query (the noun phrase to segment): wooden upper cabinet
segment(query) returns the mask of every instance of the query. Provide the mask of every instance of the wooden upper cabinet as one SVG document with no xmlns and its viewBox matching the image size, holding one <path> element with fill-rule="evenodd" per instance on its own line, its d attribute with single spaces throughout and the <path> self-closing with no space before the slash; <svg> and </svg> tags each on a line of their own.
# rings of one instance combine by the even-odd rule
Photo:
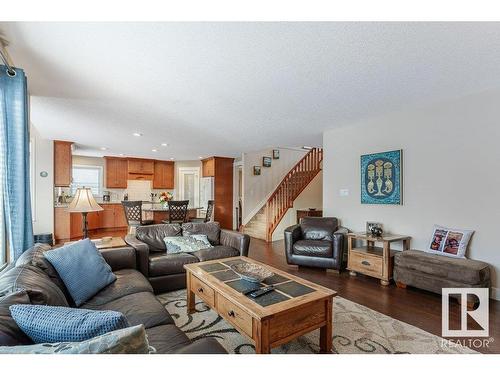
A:
<svg viewBox="0 0 500 375">
<path fill-rule="evenodd" d="M 215 159 L 214 157 L 202 160 L 202 177 L 215 177 Z"/>
<path fill-rule="evenodd" d="M 127 171 L 128 165 L 127 159 L 122 158 L 110 157 L 105 157 L 106 163 L 106 171 L 105 184 L 106 188 L 127 188 L 127 181 L 128 175 Z"/>
<path fill-rule="evenodd" d="M 153 189 L 174 189 L 174 162 L 168 161 L 163 161 L 156 160 L 154 163 L 154 168 Z"/>
<path fill-rule="evenodd" d="M 151 176 L 154 172 L 154 160 L 129 158 L 128 161 L 128 173 L 131 174 L 151 174 Z"/>
<path fill-rule="evenodd" d="M 72 142 L 60 141 L 54 141 L 54 185 L 57 187 L 69 187 L 72 181 Z"/>
</svg>

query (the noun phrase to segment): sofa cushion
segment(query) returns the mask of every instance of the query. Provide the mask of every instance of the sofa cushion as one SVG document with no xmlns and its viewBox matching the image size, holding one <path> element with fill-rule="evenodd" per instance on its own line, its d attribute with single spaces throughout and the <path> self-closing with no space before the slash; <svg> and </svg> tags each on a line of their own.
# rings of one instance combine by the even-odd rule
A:
<svg viewBox="0 0 500 375">
<path fill-rule="evenodd" d="M 9 308 L 11 305 L 24 304 L 29 304 L 30 302 L 29 297 L 26 291 L 20 290 L 6 295 L 0 298 L 0 346 L 23 345 L 32 344 L 32 340 L 21 330 L 12 317 Z"/>
<path fill-rule="evenodd" d="M 165 353 L 169 353 L 177 350 L 189 344 L 190 340 L 179 328 L 172 324 L 167 325 L 162 325 L 147 329 L 146 328 L 146 332 L 150 345 L 156 349 L 156 353 L 164 354 Z"/>
<path fill-rule="evenodd" d="M 316 240 L 300 240 L 295 242 L 293 246 L 293 253 L 296 255 L 300 255 L 316 257 L 333 257 L 333 250 L 332 241 Z"/>
<path fill-rule="evenodd" d="M 125 296 L 142 292 L 154 292 L 150 284 L 143 274 L 136 270 L 132 269 L 124 269 L 115 272 L 116 280 L 112 283 L 100 291 L 94 296 L 82 305 L 82 307 L 91 308 L 101 306 L 107 303 Z"/>
<path fill-rule="evenodd" d="M 74 300 L 76 306 L 80 306 L 102 289 L 116 280 L 116 276 L 112 272 L 110 267 L 97 249 L 94 243 L 89 238 L 45 252 L 44 255 L 54 267 L 62 279 L 66 287 Z"/>
<path fill-rule="evenodd" d="M 74 303 L 71 296 L 59 275 L 55 269 L 47 259 L 45 258 L 44 253 L 52 249 L 48 244 L 37 243 L 32 247 L 24 252 L 22 254 L 18 259 L 15 264 L 16 266 L 27 265 L 31 265 L 40 269 L 59 287 L 64 294 L 67 300 L 70 305 L 74 305 Z"/>
<path fill-rule="evenodd" d="M 183 236 L 202 234 L 206 235 L 211 244 L 215 246 L 220 244 L 220 233 L 221 231 L 219 222 L 196 223 L 182 223 L 182 232 Z"/>
<path fill-rule="evenodd" d="M 118 312 L 112 311 L 97 311 L 75 308 L 56 306 L 51 306 L 20 304 L 20 305 L 11 305 L 10 310 L 13 318 L 21 329 L 36 343 L 72 342 L 83 341 L 103 334 L 111 331 L 128 327 L 129 325 L 124 315 Z"/>
<path fill-rule="evenodd" d="M 25 290 L 29 297 L 30 303 L 40 305 L 68 306 L 68 303 L 63 293 L 55 283 L 39 268 L 29 265 L 22 265 L 11 269 L 6 272 L 0 278 L 0 296 L 21 290 Z"/>
<path fill-rule="evenodd" d="M 123 314 L 131 325 L 142 324 L 147 328 L 163 324 L 173 324 L 173 321 L 170 315 L 165 308 L 151 292 L 141 292 L 138 293 L 127 295 L 104 304 L 100 306 L 93 306 L 89 307 L 85 305 L 82 307 L 98 310 L 108 310 L 117 311 Z"/>
<path fill-rule="evenodd" d="M 488 264 L 484 262 L 468 259 L 444 257 L 439 255 L 430 254 L 423 251 L 415 250 L 409 250 L 396 253 L 395 258 L 395 267 L 413 270 L 445 279 L 453 280 L 473 285 L 478 284 L 490 279 L 490 269 Z"/>
<path fill-rule="evenodd" d="M 0 348 L 0 354 L 148 354 L 151 349 L 143 326 L 139 325 L 135 326 L 113 331 L 81 342 L 68 342 L 48 343 L 32 345 Z"/>
<path fill-rule="evenodd" d="M 232 257 L 239 256 L 240 254 L 238 250 L 232 247 L 219 245 L 212 248 L 204 249 L 192 253 L 190 254 L 194 256 L 200 261 L 207 261 L 217 259 L 227 258 Z"/>
<path fill-rule="evenodd" d="M 141 241 L 147 244 L 151 252 L 164 252 L 166 249 L 164 241 L 164 237 L 175 236 L 180 236 L 182 232 L 180 224 L 174 223 L 172 224 L 160 224 L 144 226 L 137 227 L 136 232 L 136 238 Z"/>
<path fill-rule="evenodd" d="M 158 253 L 150 255 L 149 260 L 149 275 L 155 277 L 153 276 L 158 276 L 181 273 L 185 272 L 183 265 L 198 262 L 198 258 L 190 254 L 185 253 L 171 254 L 167 254 L 163 253 L 161 254 Z"/>
<path fill-rule="evenodd" d="M 300 225 L 302 233 L 302 239 L 307 240 L 322 240 L 333 241 L 333 233 L 337 230 L 338 226 L 338 222 L 336 218 L 332 217 L 304 217 L 301 221 Z"/>
</svg>

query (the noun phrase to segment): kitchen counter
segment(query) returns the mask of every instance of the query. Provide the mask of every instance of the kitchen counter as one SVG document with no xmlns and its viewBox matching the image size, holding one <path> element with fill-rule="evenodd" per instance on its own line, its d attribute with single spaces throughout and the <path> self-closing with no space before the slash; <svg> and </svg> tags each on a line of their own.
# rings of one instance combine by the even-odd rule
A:
<svg viewBox="0 0 500 375">
<path fill-rule="evenodd" d="M 167 212 L 169 211 L 168 207 L 159 206 L 160 205 L 155 203 L 159 207 L 144 208 L 143 206 L 143 211 L 148 212 Z M 188 207 L 188 211 L 193 210 L 197 210 L 205 208 L 203 207 Z"/>
</svg>

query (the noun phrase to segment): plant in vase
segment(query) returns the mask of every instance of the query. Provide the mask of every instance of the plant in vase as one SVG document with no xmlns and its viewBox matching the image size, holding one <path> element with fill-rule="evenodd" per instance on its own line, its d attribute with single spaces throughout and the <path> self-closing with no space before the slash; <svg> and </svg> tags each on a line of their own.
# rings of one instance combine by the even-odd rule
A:
<svg viewBox="0 0 500 375">
<path fill-rule="evenodd" d="M 173 197 L 172 193 L 168 192 L 162 192 L 159 196 L 159 200 L 163 207 L 167 207 L 167 202 L 173 199 Z"/>
</svg>

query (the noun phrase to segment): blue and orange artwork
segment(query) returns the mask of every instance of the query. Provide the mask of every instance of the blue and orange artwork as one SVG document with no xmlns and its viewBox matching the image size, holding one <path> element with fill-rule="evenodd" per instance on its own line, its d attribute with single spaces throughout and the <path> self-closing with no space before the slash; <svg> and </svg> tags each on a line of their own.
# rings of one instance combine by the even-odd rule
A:
<svg viewBox="0 0 500 375">
<path fill-rule="evenodd" d="M 365 155 L 361 155 L 361 204 L 389 204 L 398 205 L 402 204 L 402 150 L 391 151 Z"/>
</svg>

